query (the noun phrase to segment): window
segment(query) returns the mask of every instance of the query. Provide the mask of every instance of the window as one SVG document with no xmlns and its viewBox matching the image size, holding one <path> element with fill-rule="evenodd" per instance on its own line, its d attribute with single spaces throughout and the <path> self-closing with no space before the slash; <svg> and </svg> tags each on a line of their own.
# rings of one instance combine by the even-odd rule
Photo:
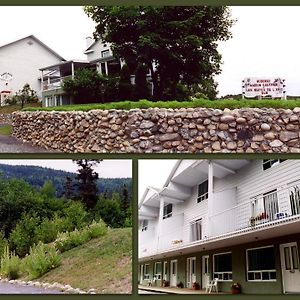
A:
<svg viewBox="0 0 300 300">
<path fill-rule="evenodd" d="M 106 75 L 107 75 L 106 72 L 106 70 L 105 63 L 101 63 L 100 66 L 101 70 L 101 74 Z"/>
<path fill-rule="evenodd" d="M 256 196 L 252 202 L 252 217 L 254 218 L 261 223 L 268 221 L 272 221 L 278 219 L 279 207 L 278 205 L 277 190 L 273 190 L 266 193 L 264 193 L 261 197 Z"/>
<path fill-rule="evenodd" d="M 263 170 L 266 170 L 281 163 L 287 159 L 269 159 L 267 160 L 263 160 Z"/>
<path fill-rule="evenodd" d="M 101 51 L 101 57 L 103 58 L 111 56 L 110 55 L 109 49 Z"/>
<path fill-rule="evenodd" d="M 149 264 L 145 264 L 144 271 L 144 279 L 150 279 L 150 265 Z"/>
<path fill-rule="evenodd" d="M 148 228 L 149 221 L 147 220 L 143 220 L 140 222 L 141 230 L 142 231 L 146 231 Z"/>
<path fill-rule="evenodd" d="M 202 239 L 202 230 L 201 221 L 202 223 L 201 219 L 199 219 L 191 223 L 191 241 L 197 241 Z"/>
<path fill-rule="evenodd" d="M 160 280 L 161 279 L 162 267 L 162 263 L 160 262 L 156 262 L 155 264 L 154 275 L 156 278 L 156 279 Z"/>
<path fill-rule="evenodd" d="M 197 203 L 198 203 L 208 198 L 208 180 L 205 181 L 200 184 L 199 184 L 198 188 L 198 192 Z"/>
<path fill-rule="evenodd" d="M 248 281 L 265 281 L 276 280 L 275 254 L 274 246 L 269 246 L 265 247 L 253 249 L 247 249 L 247 277 Z"/>
<path fill-rule="evenodd" d="M 217 278 L 222 281 L 228 281 L 232 280 L 232 253 L 223 253 L 221 254 L 215 254 L 214 257 L 214 278 Z"/>
<path fill-rule="evenodd" d="M 163 220 L 164 219 L 168 218 L 172 216 L 172 210 L 173 206 L 172 204 L 168 204 L 164 206 L 163 216 Z"/>
</svg>

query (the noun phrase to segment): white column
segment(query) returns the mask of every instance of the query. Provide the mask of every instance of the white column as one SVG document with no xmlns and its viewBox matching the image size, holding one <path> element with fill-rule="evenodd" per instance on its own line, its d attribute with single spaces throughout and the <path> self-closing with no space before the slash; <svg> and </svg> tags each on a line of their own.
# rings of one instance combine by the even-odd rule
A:
<svg viewBox="0 0 300 300">
<path fill-rule="evenodd" d="M 41 79 L 41 92 L 43 92 L 43 70 L 40 72 L 42 72 Z"/>
<path fill-rule="evenodd" d="M 74 79 L 74 63 L 73 61 L 71 65 L 72 75 L 72 79 Z"/>
<path fill-rule="evenodd" d="M 214 203 L 213 184 L 213 162 L 210 160 L 209 159 L 208 166 L 208 230 L 209 236 L 212 236 L 213 231 L 212 229 L 212 225 L 210 219 L 214 212 Z"/>
<path fill-rule="evenodd" d="M 162 196 L 160 200 L 159 213 L 158 225 L 157 228 L 158 228 L 157 233 L 157 251 L 159 251 L 159 247 L 160 237 L 162 230 L 163 215 L 164 207 L 164 200 Z"/>
<path fill-rule="evenodd" d="M 108 73 L 108 63 L 106 60 L 105 65 L 105 69 L 106 75 L 110 75 Z"/>
</svg>

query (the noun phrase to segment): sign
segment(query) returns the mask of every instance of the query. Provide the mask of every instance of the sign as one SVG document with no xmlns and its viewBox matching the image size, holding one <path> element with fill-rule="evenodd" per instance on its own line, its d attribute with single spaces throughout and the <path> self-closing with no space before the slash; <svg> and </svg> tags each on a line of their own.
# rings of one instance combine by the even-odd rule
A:
<svg viewBox="0 0 300 300">
<path fill-rule="evenodd" d="M 285 79 L 277 78 L 265 78 L 247 77 L 249 78 L 245 78 L 242 82 L 242 91 L 243 97 L 249 98 L 253 98 L 257 97 L 262 98 L 285 98 L 286 96 L 285 83 Z"/>
</svg>

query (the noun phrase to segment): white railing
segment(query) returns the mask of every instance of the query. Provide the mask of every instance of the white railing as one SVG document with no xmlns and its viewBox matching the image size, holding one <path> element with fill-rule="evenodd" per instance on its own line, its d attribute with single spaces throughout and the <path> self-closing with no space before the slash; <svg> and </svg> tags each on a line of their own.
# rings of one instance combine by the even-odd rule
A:
<svg viewBox="0 0 300 300">
<path fill-rule="evenodd" d="M 55 78 L 51 78 L 53 79 L 43 81 L 42 90 L 43 91 L 47 91 L 61 88 L 63 83 L 64 79 L 71 78 L 71 76 L 64 76 L 66 77 Z"/>
</svg>

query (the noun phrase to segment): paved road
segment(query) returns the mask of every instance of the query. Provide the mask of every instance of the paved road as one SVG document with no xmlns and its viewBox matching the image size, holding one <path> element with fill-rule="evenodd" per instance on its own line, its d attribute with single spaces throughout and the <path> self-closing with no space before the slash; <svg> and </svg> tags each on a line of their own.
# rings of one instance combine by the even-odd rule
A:
<svg viewBox="0 0 300 300">
<path fill-rule="evenodd" d="M 0 153 L 34 153 L 49 152 L 53 152 L 50 150 L 48 150 L 40 147 L 34 146 L 28 143 L 24 143 L 21 141 L 13 137 L 9 136 L 0 135 Z"/>
<path fill-rule="evenodd" d="M 16 284 L 6 283 L 4 283 L 0 282 L 0 294 L 62 294 L 62 292 L 56 290 L 46 289 L 29 286 L 24 286 Z"/>
</svg>

